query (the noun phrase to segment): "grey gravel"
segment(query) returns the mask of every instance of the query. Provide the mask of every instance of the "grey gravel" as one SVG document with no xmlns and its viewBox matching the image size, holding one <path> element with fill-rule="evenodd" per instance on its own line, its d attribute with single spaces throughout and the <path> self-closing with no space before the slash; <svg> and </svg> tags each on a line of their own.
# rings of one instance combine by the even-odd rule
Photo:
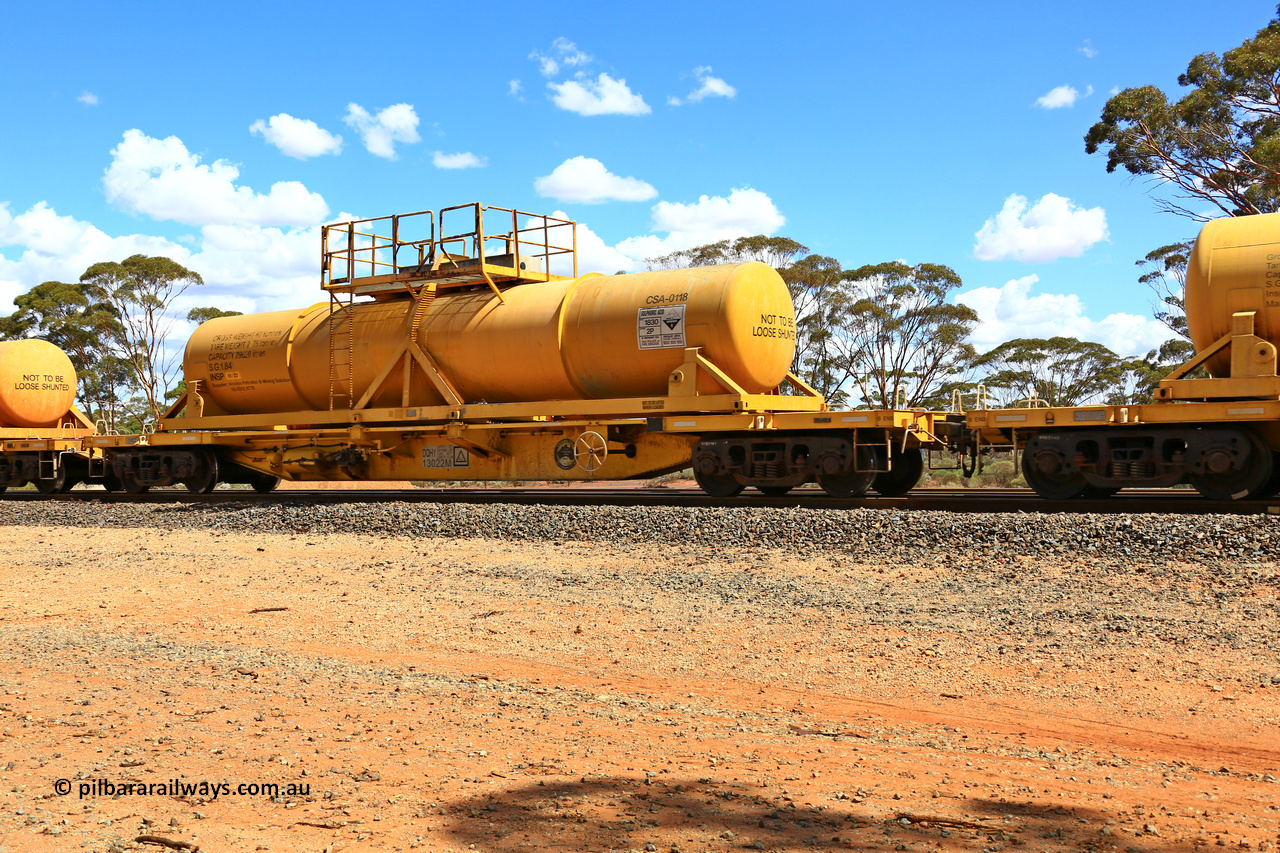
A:
<svg viewBox="0 0 1280 853">
<path fill-rule="evenodd" d="M 1100 565 L 1167 564 L 1186 563 L 1227 567 L 1246 573 L 1254 565 L 1280 562 L 1280 518 L 1267 516 L 1112 515 L 1108 514 L 968 513 L 864 509 L 830 510 L 791 508 L 697 508 L 389 503 L 325 505 L 295 504 L 154 505 L 0 502 L 0 524 L 176 529 L 299 534 L 335 532 L 427 538 L 468 538 L 545 542 L 651 543 L 754 550 L 783 549 L 798 555 L 834 552 L 883 563 L 929 563 L 968 557 L 1004 561 L 1021 556 L 1083 558 Z M 1266 579 L 1251 574 L 1252 583 Z"/>
</svg>

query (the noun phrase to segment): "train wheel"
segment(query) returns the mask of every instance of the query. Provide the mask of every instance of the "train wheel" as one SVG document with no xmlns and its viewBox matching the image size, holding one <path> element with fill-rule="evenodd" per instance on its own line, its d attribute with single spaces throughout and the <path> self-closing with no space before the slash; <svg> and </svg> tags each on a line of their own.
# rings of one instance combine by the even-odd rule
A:
<svg viewBox="0 0 1280 853">
<path fill-rule="evenodd" d="M 149 491 L 151 486 L 139 483 L 132 475 L 126 473 L 122 482 L 123 490 L 129 494 L 143 494 Z"/>
<path fill-rule="evenodd" d="M 205 452 L 198 455 L 199 465 L 197 474 L 191 478 L 183 481 L 188 491 L 194 494 L 209 494 L 213 492 L 219 481 L 219 473 L 217 459 L 213 454 Z"/>
<path fill-rule="evenodd" d="M 779 497 L 787 494 L 794 488 L 791 486 L 780 486 L 758 485 L 754 487 L 765 495 L 771 497 Z"/>
<path fill-rule="evenodd" d="M 39 479 L 35 481 L 36 489 L 43 495 L 61 494 L 67 492 L 74 484 L 74 480 L 68 477 L 66 466 L 59 466 L 56 475 L 50 479 Z"/>
<path fill-rule="evenodd" d="M 857 464 L 850 466 L 865 470 L 847 470 L 830 473 L 819 473 L 816 478 L 819 486 L 830 496 L 840 498 L 849 498 L 862 496 L 866 493 L 879 474 L 886 473 L 878 470 L 884 467 L 883 454 L 873 447 L 864 445 L 857 448 Z"/>
<path fill-rule="evenodd" d="M 732 476 L 727 474 L 704 474 L 694 469 L 695 479 L 701 489 L 711 497 L 726 498 L 736 496 L 742 492 L 745 487 Z"/>
<path fill-rule="evenodd" d="M 919 448 L 910 448 L 901 451 L 895 446 L 891 454 L 891 470 L 877 473 L 870 487 L 879 494 L 892 497 L 904 495 L 918 483 L 924 469 L 923 456 Z"/>
<path fill-rule="evenodd" d="M 1205 455 L 1205 472 L 1188 474 L 1189 483 L 1203 496 L 1211 500 L 1228 501 L 1254 498 L 1264 496 L 1271 481 L 1273 470 L 1273 454 L 1257 435 L 1251 432 L 1246 432 L 1249 447 L 1240 469 L 1232 468 L 1230 455 L 1226 448 L 1219 449 L 1211 448 Z"/>
<path fill-rule="evenodd" d="M 266 474 L 259 474 L 251 478 L 249 483 L 255 492 L 265 494 L 274 491 L 280 484 L 281 478 Z"/>
<path fill-rule="evenodd" d="M 119 492 L 124 490 L 123 485 L 118 477 L 111 470 L 102 477 L 102 485 L 105 491 L 110 492 Z"/>
<path fill-rule="evenodd" d="M 1271 496 L 1280 493 L 1280 452 L 1272 451 L 1272 473 L 1265 490 L 1259 497 Z"/>
<path fill-rule="evenodd" d="M 849 498 L 862 496 L 868 491 L 877 476 L 877 472 L 873 471 L 849 472 L 837 474 L 818 474 L 817 479 L 818 485 L 830 496 L 838 498 Z"/>
<path fill-rule="evenodd" d="M 1059 467 L 1061 460 L 1054 454 L 1042 454 L 1038 457 L 1028 448 L 1024 450 L 1022 461 L 1022 473 L 1028 484 L 1040 497 L 1049 500 L 1066 500 L 1079 497 L 1084 494 L 1089 485 L 1082 475 L 1077 472 L 1065 472 Z"/>
<path fill-rule="evenodd" d="M 0 494 L 2 494 L 7 490 L 8 486 L 0 486 Z"/>
</svg>

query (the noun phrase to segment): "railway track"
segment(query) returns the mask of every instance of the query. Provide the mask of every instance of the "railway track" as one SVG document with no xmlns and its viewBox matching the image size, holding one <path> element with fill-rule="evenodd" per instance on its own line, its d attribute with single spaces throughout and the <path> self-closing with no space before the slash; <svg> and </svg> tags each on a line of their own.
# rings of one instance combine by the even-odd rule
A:
<svg viewBox="0 0 1280 853">
<path fill-rule="evenodd" d="M 224 489 L 204 496 L 180 489 L 158 490 L 138 495 L 79 488 L 63 495 L 43 496 L 32 490 L 9 491 L 0 496 L 0 500 L 167 504 L 271 503 L 320 504 L 408 502 L 414 503 L 509 504 L 564 506 L 596 505 L 674 507 L 752 507 L 830 509 L 854 509 L 858 508 L 966 512 L 1091 513 L 1112 514 L 1226 514 L 1239 515 L 1280 514 L 1280 497 L 1251 501 L 1223 502 L 1206 500 L 1193 491 L 1184 489 L 1126 490 L 1108 498 L 1049 501 L 1041 499 L 1028 489 L 917 489 L 901 497 L 832 498 L 815 489 L 801 489 L 782 497 L 769 497 L 750 490 L 734 498 L 713 498 L 695 489 L 644 488 L 634 489 L 540 487 L 536 488 L 479 488 L 364 490 L 292 490 L 261 494 L 245 489 Z"/>
</svg>

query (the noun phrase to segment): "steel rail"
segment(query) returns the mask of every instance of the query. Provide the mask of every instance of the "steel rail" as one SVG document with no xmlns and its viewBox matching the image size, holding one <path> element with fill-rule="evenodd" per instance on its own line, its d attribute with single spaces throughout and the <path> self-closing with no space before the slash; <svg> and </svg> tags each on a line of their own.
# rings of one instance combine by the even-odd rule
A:
<svg viewBox="0 0 1280 853">
<path fill-rule="evenodd" d="M 1226 502 L 1206 500 L 1194 491 L 1181 489 L 1123 491 L 1108 498 L 1045 501 L 1028 489 L 918 489 L 900 497 L 869 496 L 846 499 L 832 498 L 817 490 L 801 489 L 781 497 L 768 497 L 750 489 L 734 498 L 713 498 L 698 490 L 657 488 L 622 489 L 580 488 L 431 488 L 380 490 L 292 490 L 261 494 L 249 490 L 225 489 L 204 496 L 179 489 L 156 490 L 140 495 L 80 489 L 59 495 L 45 496 L 30 490 L 10 491 L 0 496 L 0 500 L 161 504 L 336 504 L 365 503 L 510 504 L 565 506 L 767 507 L 772 508 L 917 510 L 922 511 L 1131 514 L 1224 514 L 1237 515 L 1280 514 L 1280 497 L 1249 501 Z"/>
</svg>

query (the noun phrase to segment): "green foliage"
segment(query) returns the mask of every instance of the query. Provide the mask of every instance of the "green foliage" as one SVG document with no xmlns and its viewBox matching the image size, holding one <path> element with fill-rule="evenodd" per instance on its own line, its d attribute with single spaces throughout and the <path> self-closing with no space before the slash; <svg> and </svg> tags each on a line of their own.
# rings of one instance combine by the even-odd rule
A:
<svg viewBox="0 0 1280 853">
<path fill-rule="evenodd" d="M 843 312 L 848 305 L 843 270 L 839 262 L 827 256 L 809 255 L 779 270 L 790 291 L 796 313 L 797 346 L 790 371 L 825 397 L 832 405 L 841 406 L 847 404 L 848 396 L 842 388 L 850 377 L 848 364 L 836 333 Z"/>
<path fill-rule="evenodd" d="M 1280 18 L 1276 18 L 1249 40 L 1220 57 L 1209 52 L 1193 58 L 1178 83 L 1191 91 L 1174 103 L 1154 85 L 1125 89 L 1108 100 L 1097 123 L 1091 127 L 1084 139 L 1088 154 L 1106 149 L 1108 173 L 1122 167 L 1131 174 L 1150 177 L 1155 188 L 1172 187 L 1177 197 L 1197 202 L 1196 209 L 1157 197 L 1157 204 L 1163 209 L 1196 219 L 1208 218 L 1199 210 L 1204 202 L 1231 216 L 1280 211 Z"/>
<path fill-rule="evenodd" d="M 1166 341 L 1158 348 L 1149 352 L 1142 359 L 1132 359 L 1124 362 L 1122 374 L 1105 400 L 1109 404 L 1119 405 L 1154 402 L 1157 387 L 1174 369 L 1194 357 L 1196 351 L 1190 341 L 1180 338 Z M 1207 373 L 1202 366 L 1187 374 L 1187 378 L 1206 378 Z"/>
<path fill-rule="evenodd" d="M 1013 461 L 1010 455 L 1006 453 L 984 459 L 983 470 L 970 478 L 964 478 L 960 469 L 927 470 L 925 476 L 920 485 L 924 487 L 963 488 L 1026 488 L 1026 482 L 1020 471 L 1015 474 Z"/>
<path fill-rule="evenodd" d="M 785 268 L 796 255 L 808 254 L 808 248 L 788 238 L 756 235 L 732 240 L 725 240 L 652 258 L 646 258 L 646 264 L 651 269 L 670 269 L 758 261 L 768 264 L 776 269 Z"/>
<path fill-rule="evenodd" d="M 190 310 L 185 318 L 190 322 L 201 324 L 210 320 L 223 317 L 236 316 L 242 316 L 242 312 L 236 311 L 226 311 L 213 307 L 198 307 Z"/>
<path fill-rule="evenodd" d="M 1180 337 L 1165 342 L 1142 358 L 1126 362 L 1124 378 L 1108 398 L 1108 402 L 1119 404 L 1153 402 L 1158 383 L 1178 366 L 1194 357 L 1196 351 L 1190 340 L 1184 302 L 1186 272 L 1194 242 L 1189 240 L 1174 243 L 1158 248 L 1136 263 L 1144 271 L 1138 280 L 1149 287 L 1158 300 L 1153 316 Z M 1202 366 L 1189 373 L 1188 378 L 1202 378 L 1208 376 Z"/>
<path fill-rule="evenodd" d="M 80 405 L 86 415 L 94 420 L 103 420 L 115 428 L 118 414 L 117 400 L 122 393 L 128 394 L 137 386 L 130 365 L 116 355 L 112 345 L 120 333 L 121 327 L 116 311 L 96 287 L 81 282 L 69 283 L 51 281 L 40 284 L 15 298 L 16 313 L 0 320 L 0 330 L 5 336 L 15 338 L 36 336 L 55 344 L 68 354 L 76 370 Z"/>
<path fill-rule="evenodd" d="M 1155 318 L 1181 337 L 1190 340 L 1185 313 L 1184 298 L 1187 264 L 1195 241 L 1181 241 L 1155 249 L 1136 263 L 1144 272 L 1138 279 L 1149 287 L 1159 302 L 1153 313 Z"/>
<path fill-rule="evenodd" d="M 949 387 L 963 380 L 977 353 L 967 339 L 979 318 L 969 306 L 947 303 L 948 294 L 962 286 L 961 278 L 948 266 L 924 263 L 911 267 L 896 261 L 862 267 L 845 274 L 853 298 L 845 313 L 844 328 L 853 367 L 853 380 L 867 406 L 894 408 L 904 399 L 908 409 L 933 404 L 948 393 Z"/>
<path fill-rule="evenodd" d="M 1001 405 L 1010 405 L 1033 398 L 1044 400 L 1051 406 L 1070 406 L 1101 402 L 1123 379 L 1127 364 L 1101 344 L 1065 337 L 1056 337 L 1049 339 L 1017 339 L 1004 343 L 977 359 L 975 365 Z"/>
<path fill-rule="evenodd" d="M 948 267 L 928 263 L 912 267 L 894 261 L 846 272 L 835 258 L 808 254 L 808 248 L 787 238 L 758 235 L 704 245 L 646 260 L 651 268 L 673 268 L 758 260 L 774 266 L 787 284 L 796 310 L 797 348 L 790 370 L 837 407 L 853 405 L 852 391 L 859 391 L 863 404 L 877 407 L 903 401 L 911 408 L 949 401 L 951 387 L 961 381 L 976 352 L 966 340 L 978 318 L 968 306 L 946 304 L 950 293 L 962 285 L 959 276 Z"/>
<path fill-rule="evenodd" d="M 121 262 L 104 262 L 92 265 L 79 280 L 114 310 L 119 325 L 113 335 L 116 354 L 131 366 L 137 378 L 137 386 L 146 402 L 150 419 L 159 419 L 163 409 L 164 392 L 169 388 L 178 371 L 179 355 L 167 349 L 166 344 L 176 326 L 176 319 L 169 314 L 169 308 L 190 286 L 203 284 L 201 277 L 169 258 L 134 255 Z"/>
</svg>

